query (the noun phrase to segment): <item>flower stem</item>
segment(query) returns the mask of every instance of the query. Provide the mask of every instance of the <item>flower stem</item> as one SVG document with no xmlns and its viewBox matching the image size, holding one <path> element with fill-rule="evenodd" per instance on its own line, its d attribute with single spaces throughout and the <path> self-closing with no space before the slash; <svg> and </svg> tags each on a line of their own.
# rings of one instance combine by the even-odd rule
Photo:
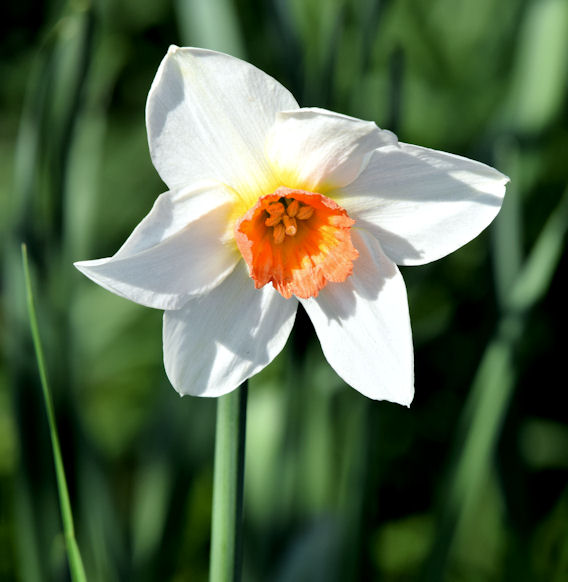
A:
<svg viewBox="0 0 568 582">
<path fill-rule="evenodd" d="M 242 550 L 242 509 L 246 423 L 247 381 L 240 388 L 218 399 L 217 411 L 212 514 L 212 533 L 210 563 L 210 582 L 239 582 L 241 578 Z"/>
<path fill-rule="evenodd" d="M 26 245 L 22 244 L 22 258 L 25 281 L 28 312 L 32 336 L 48 420 L 60 503 L 60 507 L 70 571 L 73 582 L 86 582 L 86 577 L 80 551 L 75 536 L 73 518 L 57 431 L 54 411 L 47 376 L 45 363 L 33 297 Z"/>
</svg>

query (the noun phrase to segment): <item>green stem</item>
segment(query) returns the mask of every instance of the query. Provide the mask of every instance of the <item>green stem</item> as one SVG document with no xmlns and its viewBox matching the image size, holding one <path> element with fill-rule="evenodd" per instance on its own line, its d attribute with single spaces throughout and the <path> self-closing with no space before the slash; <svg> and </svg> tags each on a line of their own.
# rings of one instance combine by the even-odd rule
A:
<svg viewBox="0 0 568 582">
<path fill-rule="evenodd" d="M 38 365 L 41 385 L 48 419 L 60 503 L 62 519 L 70 570 L 73 582 L 86 582 L 86 577 L 78 545 L 75 537 L 73 520 L 71 507 L 57 432 L 52 400 L 48 383 L 44 356 L 40 338 L 33 296 L 26 245 L 22 243 L 22 258 L 25 281 L 27 305 L 32 337 Z"/>
<path fill-rule="evenodd" d="M 242 550 L 242 509 L 246 421 L 247 381 L 240 388 L 218 399 L 216 433 L 212 515 L 212 531 L 210 565 L 210 582 L 239 582 L 241 578 Z"/>
</svg>

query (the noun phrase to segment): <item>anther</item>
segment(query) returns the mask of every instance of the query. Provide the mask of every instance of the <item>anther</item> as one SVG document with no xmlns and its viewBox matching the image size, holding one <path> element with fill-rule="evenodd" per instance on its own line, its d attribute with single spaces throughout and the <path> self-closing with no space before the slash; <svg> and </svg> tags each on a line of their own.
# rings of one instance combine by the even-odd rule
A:
<svg viewBox="0 0 568 582">
<path fill-rule="evenodd" d="M 300 207 L 300 206 L 299 202 L 295 199 L 293 199 L 288 206 L 286 210 L 287 214 L 291 217 L 295 217 Z"/>
<path fill-rule="evenodd" d="M 272 215 L 267 218 L 264 223 L 266 227 L 271 227 L 276 225 L 281 222 L 282 216 L 280 215 Z"/>
<path fill-rule="evenodd" d="M 285 234 L 289 236 L 293 236 L 295 235 L 297 231 L 297 227 L 296 220 L 293 218 L 286 215 L 284 215 L 282 219 L 285 227 Z"/>
<path fill-rule="evenodd" d="M 296 218 L 302 220 L 306 220 L 310 218 L 314 213 L 314 208 L 308 205 L 300 207 L 296 214 Z"/>
<path fill-rule="evenodd" d="M 286 229 L 284 225 L 281 222 L 277 224 L 276 225 L 273 230 L 273 236 L 275 244 L 282 244 L 284 241 L 286 234 Z"/>
<path fill-rule="evenodd" d="M 280 216 L 284 213 L 285 209 L 284 205 L 280 202 L 275 202 L 270 204 L 266 207 L 266 210 L 270 216 Z"/>
</svg>

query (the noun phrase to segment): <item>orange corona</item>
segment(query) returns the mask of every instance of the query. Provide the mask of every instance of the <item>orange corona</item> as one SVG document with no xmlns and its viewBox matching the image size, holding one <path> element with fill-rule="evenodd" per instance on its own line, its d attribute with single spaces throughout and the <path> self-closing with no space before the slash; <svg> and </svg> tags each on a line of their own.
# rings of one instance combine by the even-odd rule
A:
<svg viewBox="0 0 568 582">
<path fill-rule="evenodd" d="M 284 298 L 289 298 L 294 295 L 300 298 L 315 297 L 328 282 L 342 282 L 352 273 L 354 260 L 359 256 L 352 243 L 350 230 L 354 222 L 342 207 L 330 199 L 320 194 L 281 186 L 273 193 L 262 196 L 248 212 L 237 221 L 235 228 L 236 243 L 248 266 L 257 289 L 271 282 Z"/>
</svg>

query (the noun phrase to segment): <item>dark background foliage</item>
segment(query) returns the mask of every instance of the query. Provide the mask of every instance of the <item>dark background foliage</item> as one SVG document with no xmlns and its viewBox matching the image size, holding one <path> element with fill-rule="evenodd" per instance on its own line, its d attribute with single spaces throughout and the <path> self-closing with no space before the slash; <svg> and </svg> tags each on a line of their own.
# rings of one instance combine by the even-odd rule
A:
<svg viewBox="0 0 568 582">
<path fill-rule="evenodd" d="M 71 261 L 112 255 L 164 188 L 151 164 L 145 135 L 144 109 L 148 88 L 169 44 L 205 46 L 246 58 L 290 88 L 302 106 L 321 106 L 376 122 L 406 141 L 471 157 L 495 166 L 512 178 L 499 220 L 472 243 L 434 264 L 402 270 L 408 287 L 416 353 L 416 397 L 410 409 L 366 399 L 343 384 L 325 362 L 308 319 L 302 312 L 285 352 L 250 383 L 245 502 L 245 581 L 568 580 L 568 434 L 565 403 L 564 340 L 566 284 L 561 278 L 568 207 L 566 190 L 568 139 L 568 4 L 563 0 L 229 0 L 154 2 L 147 0 L 18 1 L 3 6 L 0 27 L 0 219 L 3 247 L 0 395 L 0 579 L 5 580 L 66 580 L 68 576 L 48 433 L 25 311 L 20 242 L 29 244 L 40 323 L 80 545 L 90 580 L 206 580 L 208 564 L 215 400 L 178 397 L 167 381 L 161 361 L 161 313 L 119 299 L 89 282 L 71 267 Z"/>
</svg>

